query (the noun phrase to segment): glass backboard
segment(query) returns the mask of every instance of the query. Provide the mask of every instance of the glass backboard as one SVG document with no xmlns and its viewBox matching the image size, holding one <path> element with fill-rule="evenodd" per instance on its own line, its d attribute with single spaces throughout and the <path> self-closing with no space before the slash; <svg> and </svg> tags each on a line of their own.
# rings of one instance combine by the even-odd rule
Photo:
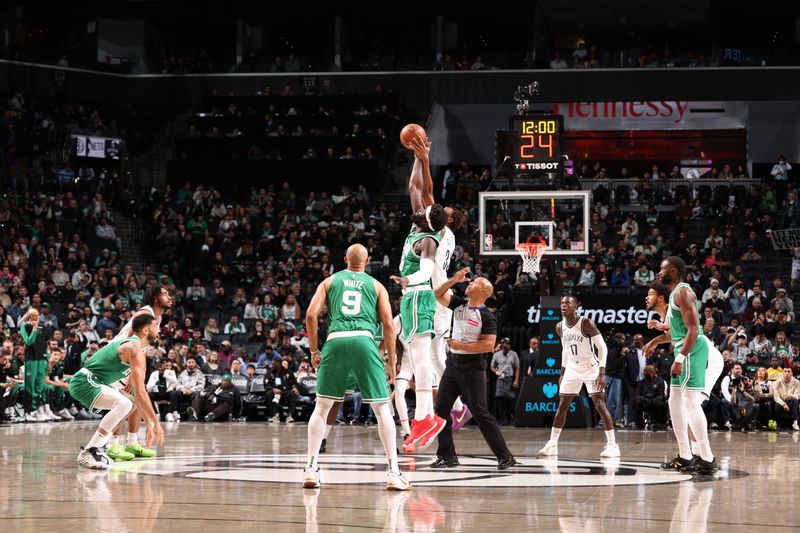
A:
<svg viewBox="0 0 800 533">
<path fill-rule="evenodd" d="M 550 245 L 546 255 L 585 255 L 589 253 L 589 191 L 498 191 L 479 193 L 479 215 L 480 255 L 495 256 L 516 255 L 516 244 L 526 242 L 544 242 Z"/>
</svg>

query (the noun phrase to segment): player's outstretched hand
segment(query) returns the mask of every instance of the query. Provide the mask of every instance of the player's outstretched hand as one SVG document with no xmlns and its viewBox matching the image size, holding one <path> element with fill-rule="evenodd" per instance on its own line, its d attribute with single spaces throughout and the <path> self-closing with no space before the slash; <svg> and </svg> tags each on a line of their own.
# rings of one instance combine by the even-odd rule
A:
<svg viewBox="0 0 800 533">
<path fill-rule="evenodd" d="M 679 377 L 682 373 L 683 368 L 683 364 L 677 361 L 672 364 L 671 368 L 671 372 L 670 372 L 672 377 Z"/>
<path fill-rule="evenodd" d="M 429 155 L 431 144 L 430 140 L 425 141 L 420 136 L 414 136 L 410 141 L 412 151 L 414 152 L 416 158 L 422 161 L 426 161 L 429 159 Z"/>
<path fill-rule="evenodd" d="M 659 321 L 652 319 L 648 321 L 647 325 L 648 329 L 658 329 L 658 327 L 660 323 Z"/>
<path fill-rule="evenodd" d="M 147 447 L 153 446 L 154 444 L 163 445 L 164 441 L 164 436 L 163 429 L 158 420 L 156 420 L 148 424 L 147 429 L 145 441 Z"/>
<path fill-rule="evenodd" d="M 642 351 L 643 349 L 643 354 L 645 358 L 649 358 L 653 354 L 655 347 L 653 346 L 649 343 L 648 343 L 643 346 Z"/>
<path fill-rule="evenodd" d="M 389 277 L 392 281 L 404 288 L 406 287 L 407 282 L 406 278 L 394 275 L 393 275 Z"/>
</svg>

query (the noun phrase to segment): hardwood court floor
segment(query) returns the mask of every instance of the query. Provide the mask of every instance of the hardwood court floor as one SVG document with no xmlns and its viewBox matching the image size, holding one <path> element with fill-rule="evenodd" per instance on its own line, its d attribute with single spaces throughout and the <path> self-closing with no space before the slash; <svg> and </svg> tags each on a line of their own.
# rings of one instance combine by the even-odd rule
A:
<svg viewBox="0 0 800 533">
<path fill-rule="evenodd" d="M 509 446 L 523 465 L 503 473 L 497 471 L 477 428 L 470 426 L 455 436 L 463 467 L 443 472 L 428 470 L 431 450 L 401 459 L 415 487 L 412 493 L 387 493 L 384 489 L 385 463 L 375 427 L 335 427 L 322 463 L 324 487 L 319 491 L 302 490 L 299 482 L 305 458 L 306 426 L 257 422 L 222 424 L 175 423 L 165 425 L 166 442 L 158 459 L 119 463 L 109 472 L 86 471 L 75 464 L 76 453 L 97 425 L 91 421 L 70 423 L 0 426 L 0 513 L 1 531 L 52 532 L 248 531 L 308 532 L 347 531 L 445 531 L 449 532 L 608 531 L 768 531 L 796 530 L 800 523 L 800 506 L 796 505 L 800 484 L 799 433 L 711 433 L 712 443 L 724 471 L 717 478 L 699 481 L 653 467 L 674 450 L 672 433 L 617 432 L 623 456 L 620 462 L 603 463 L 598 458 L 605 439 L 600 430 L 564 430 L 558 461 L 541 461 L 533 457 L 549 435 L 545 430 L 504 428 Z"/>
</svg>

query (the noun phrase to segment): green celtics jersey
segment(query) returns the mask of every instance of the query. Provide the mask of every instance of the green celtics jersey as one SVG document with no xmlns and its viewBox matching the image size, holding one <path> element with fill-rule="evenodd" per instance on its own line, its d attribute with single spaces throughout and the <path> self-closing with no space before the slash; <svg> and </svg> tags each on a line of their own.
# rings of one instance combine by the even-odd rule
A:
<svg viewBox="0 0 800 533">
<path fill-rule="evenodd" d="M 687 333 L 687 326 L 684 321 L 679 307 L 674 304 L 674 298 L 677 291 L 682 287 L 686 287 L 690 290 L 692 290 L 688 284 L 684 283 L 679 283 L 671 293 L 669 299 L 669 307 L 668 318 L 670 326 L 670 332 L 673 345 L 678 346 L 682 345 Z"/>
<path fill-rule="evenodd" d="M 400 274 L 403 278 L 419 271 L 420 257 L 415 253 L 414 248 L 417 242 L 429 237 L 435 240 L 437 244 L 440 242 L 440 232 L 425 232 L 417 233 L 418 227 L 412 224 L 411 230 L 405 241 L 402 252 L 400 267 Z M 430 280 L 424 283 L 430 286 Z"/>
<path fill-rule="evenodd" d="M 374 335 L 378 320 L 377 305 L 378 297 L 375 287 L 375 279 L 366 273 L 343 270 L 334 274 L 327 293 L 327 305 L 330 317 L 329 333 L 353 331 L 368 331 Z"/>
<path fill-rule="evenodd" d="M 130 337 L 116 341 L 113 341 L 101 348 L 89 358 L 84 367 L 91 372 L 96 382 L 101 383 L 106 385 L 110 385 L 126 377 L 130 374 L 130 366 L 119 359 L 119 347 L 124 343 L 130 341 L 140 342 L 138 337 Z"/>
</svg>

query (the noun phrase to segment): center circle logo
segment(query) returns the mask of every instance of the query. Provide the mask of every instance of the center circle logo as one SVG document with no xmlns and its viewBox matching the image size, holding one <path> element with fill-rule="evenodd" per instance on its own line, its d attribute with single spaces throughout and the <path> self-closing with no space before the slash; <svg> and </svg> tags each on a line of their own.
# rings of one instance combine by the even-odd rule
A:
<svg viewBox="0 0 800 533">
<path fill-rule="evenodd" d="M 497 471 L 495 458 L 475 456 L 459 456 L 461 466 L 455 469 L 435 470 L 428 468 L 433 456 L 405 455 L 398 458 L 400 466 L 415 486 L 442 487 L 523 487 L 640 485 L 674 483 L 691 480 L 693 476 L 677 472 L 661 470 L 656 463 L 612 459 L 600 461 L 569 459 L 519 457 L 520 464 L 506 471 Z M 115 470 L 148 475 L 167 475 L 194 479 L 299 484 L 306 459 L 305 454 L 265 454 L 261 455 L 223 455 L 165 458 L 116 463 L 111 467 Z M 326 485 L 371 484 L 385 484 L 386 460 L 383 456 L 374 455 L 324 454 L 320 459 L 322 482 Z"/>
</svg>

